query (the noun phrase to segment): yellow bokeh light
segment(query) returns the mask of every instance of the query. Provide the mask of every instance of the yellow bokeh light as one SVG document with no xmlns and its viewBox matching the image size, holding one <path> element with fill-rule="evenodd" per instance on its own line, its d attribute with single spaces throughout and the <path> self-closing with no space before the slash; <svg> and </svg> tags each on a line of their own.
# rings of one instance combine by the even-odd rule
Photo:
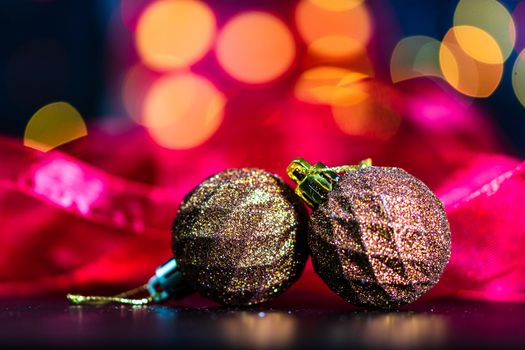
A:
<svg viewBox="0 0 525 350">
<path fill-rule="evenodd" d="M 364 51 L 363 44 L 355 39 L 338 35 L 331 35 L 322 37 L 314 41 L 312 41 L 308 47 L 308 52 L 314 55 L 320 54 L 330 58 L 342 59 L 346 57 L 356 55 Z"/>
<path fill-rule="evenodd" d="M 507 59 L 512 52 L 516 38 L 516 31 L 515 24 L 511 15 L 503 5 L 495 0 L 461 0 L 458 4 L 455 11 L 453 20 L 454 26 L 469 26 L 478 28 L 489 34 L 495 40 L 501 51 L 503 59 Z M 467 31 L 456 32 L 458 42 L 468 53 L 471 48 L 472 43 L 472 33 Z M 487 63 L 495 63 L 492 61 L 488 61 L 482 60 L 478 57 L 477 59 Z M 481 56 L 485 57 L 486 53 Z"/>
<path fill-rule="evenodd" d="M 271 14 L 255 11 L 241 14 L 230 20 L 225 26 L 219 36 L 216 49 L 219 62 L 226 72 L 239 81 L 250 83 L 263 83 L 276 79 L 287 71 L 295 58 L 296 52 L 295 43 L 289 30 L 283 22 Z"/>
<path fill-rule="evenodd" d="M 143 124 L 157 143 L 164 147 L 172 149 L 186 149 L 195 147 L 200 145 L 210 138 L 217 130 L 222 122 L 224 106 L 226 102 L 225 98 L 210 81 L 202 77 L 189 73 L 165 76 L 154 83 L 145 98 L 143 109 Z"/>
<path fill-rule="evenodd" d="M 427 76 L 441 77 L 442 76 L 439 64 L 439 52 L 441 44 L 437 39 L 425 36 L 412 36 L 403 39 L 396 45 L 391 56 L 390 67 L 391 78 L 394 83 L 418 77 Z"/>
<path fill-rule="evenodd" d="M 136 47 L 143 62 L 150 68 L 162 71 L 189 66 L 199 60 L 209 51 L 215 35 L 216 23 L 214 15 L 207 5 L 199 1 L 193 0 L 161 0 L 153 3 L 144 11 L 139 20 L 136 32 Z"/>
<path fill-rule="evenodd" d="M 490 64 L 500 64 L 504 62 L 503 56 L 497 43 L 492 36 L 480 28 L 462 25 L 462 26 L 455 26 L 453 31 L 457 42 L 466 53 L 479 62 Z"/>
<path fill-rule="evenodd" d="M 78 111 L 68 103 L 64 102 L 53 102 L 39 109 L 31 118 L 26 126 L 24 137 L 24 145 L 28 147 L 33 148 L 45 152 L 64 144 L 87 135 L 87 129 L 84 120 Z"/>
<path fill-rule="evenodd" d="M 362 4 L 364 0 L 307 0 L 312 3 L 324 9 L 331 11 L 344 11 L 349 10 Z"/>
<path fill-rule="evenodd" d="M 514 64 L 512 72 L 512 84 L 514 92 L 520 103 L 525 107 L 525 49 L 521 51 Z"/>
<path fill-rule="evenodd" d="M 440 67 L 444 78 L 453 88 L 465 95 L 473 97 L 486 97 L 491 95 L 500 83 L 503 71 L 503 63 L 492 64 L 477 60 L 473 57 L 472 52 L 466 52 L 463 46 L 458 43 L 458 39 L 464 32 L 468 32 L 472 40 L 476 42 L 476 50 L 480 51 L 478 55 L 486 55 L 483 57 L 488 57 L 491 53 L 483 53 L 484 48 L 493 48 L 493 42 L 490 35 L 480 30 L 473 30 L 468 26 L 458 26 L 450 29 L 445 36 L 440 47 L 439 58 Z"/>
<path fill-rule="evenodd" d="M 330 57 L 343 58 L 351 56 L 361 51 L 363 47 L 367 44 L 370 38 L 372 30 L 372 22 L 370 14 L 365 4 L 359 1 L 348 1 L 346 7 L 342 6 L 343 1 L 322 1 L 302 0 L 297 6 L 295 13 L 295 18 L 298 31 L 301 36 L 307 45 L 310 52 L 323 57 Z"/>
<path fill-rule="evenodd" d="M 368 75 L 342 68 L 330 66 L 320 66 L 306 71 L 300 76 L 295 85 L 295 94 L 296 98 L 302 101 L 314 104 L 324 104 L 328 105 L 339 104 L 347 105 L 350 100 L 354 102 L 366 98 L 366 94 L 362 90 L 362 82 L 369 78 Z"/>
</svg>

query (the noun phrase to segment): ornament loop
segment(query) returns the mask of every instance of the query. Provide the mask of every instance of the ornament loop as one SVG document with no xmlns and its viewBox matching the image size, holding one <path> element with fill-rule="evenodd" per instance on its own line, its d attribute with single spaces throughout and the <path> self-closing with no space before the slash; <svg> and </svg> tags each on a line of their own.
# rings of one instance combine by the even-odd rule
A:
<svg viewBox="0 0 525 350">
<path fill-rule="evenodd" d="M 351 171 L 371 166 L 373 161 L 369 158 L 362 161 L 357 165 L 347 165 L 335 167 L 328 167 L 320 162 L 312 166 L 312 165 L 302 158 L 296 158 L 291 162 L 287 168 L 287 175 L 298 185 L 294 192 L 311 207 L 315 207 L 325 200 L 327 195 L 333 188 L 333 184 L 339 181 L 339 177 L 338 173 Z"/>
</svg>

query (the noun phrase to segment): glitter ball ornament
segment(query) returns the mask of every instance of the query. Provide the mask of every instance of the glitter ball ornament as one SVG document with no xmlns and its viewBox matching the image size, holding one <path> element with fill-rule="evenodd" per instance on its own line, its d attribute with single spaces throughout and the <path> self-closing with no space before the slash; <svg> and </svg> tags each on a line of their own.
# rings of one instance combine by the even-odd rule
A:
<svg viewBox="0 0 525 350">
<path fill-rule="evenodd" d="M 365 160 L 359 166 L 328 168 L 321 163 L 312 166 L 302 159 L 297 159 L 288 166 L 289 176 L 299 184 L 295 192 L 314 208 L 309 224 L 308 242 L 315 271 L 332 290 L 354 305 L 382 308 L 391 308 L 412 302 L 436 284 L 450 257 L 450 231 L 443 204 L 421 181 L 399 168 L 375 167 Z"/>
<path fill-rule="evenodd" d="M 307 256 L 306 231 L 306 210 L 291 188 L 276 176 L 259 169 L 231 169 L 219 173 L 205 180 L 185 197 L 180 207 L 172 227 L 172 244 L 173 252 L 186 283 L 203 295 L 223 304 L 232 305 L 251 305 L 266 301 L 282 293 L 299 277 L 304 267 Z"/>
</svg>

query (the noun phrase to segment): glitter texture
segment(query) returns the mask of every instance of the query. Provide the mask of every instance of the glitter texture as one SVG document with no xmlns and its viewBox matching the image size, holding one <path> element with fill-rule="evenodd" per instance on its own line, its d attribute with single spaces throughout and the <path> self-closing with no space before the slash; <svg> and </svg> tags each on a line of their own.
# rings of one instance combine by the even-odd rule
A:
<svg viewBox="0 0 525 350">
<path fill-rule="evenodd" d="M 327 201 L 319 205 L 312 215 L 309 228 L 308 241 L 315 270 L 333 291 L 355 305 L 390 308 L 414 301 L 437 282 L 450 257 L 450 229 L 442 203 L 423 183 L 403 170 L 397 168 L 368 167 L 345 173 L 329 194 Z"/>
<path fill-rule="evenodd" d="M 300 276 L 307 258 L 306 229 L 307 215 L 304 207 L 291 188 L 278 177 L 259 169 L 229 169 L 213 176 L 204 181 L 185 197 L 173 224 L 173 251 L 188 284 L 203 295 L 223 304 L 232 305 L 250 305 L 260 303 L 275 297 L 283 292 Z"/>
</svg>

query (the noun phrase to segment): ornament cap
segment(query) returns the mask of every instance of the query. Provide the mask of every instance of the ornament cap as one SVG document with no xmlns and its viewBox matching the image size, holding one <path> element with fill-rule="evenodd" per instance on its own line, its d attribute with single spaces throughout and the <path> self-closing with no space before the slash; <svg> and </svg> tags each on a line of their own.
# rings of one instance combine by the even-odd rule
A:
<svg viewBox="0 0 525 350">
<path fill-rule="evenodd" d="M 287 168 L 287 173 L 290 178 L 297 183 L 297 187 L 294 192 L 310 206 L 313 207 L 319 204 L 326 199 L 327 193 L 331 191 L 333 187 L 333 184 L 339 180 L 339 176 L 336 172 L 330 171 L 328 167 L 320 162 L 314 165 L 312 165 L 302 158 L 295 158 Z"/>
<path fill-rule="evenodd" d="M 355 170 L 371 166 L 372 162 L 370 158 L 363 160 L 357 165 L 348 165 L 337 167 L 328 167 L 320 162 L 312 165 L 303 158 L 295 158 L 288 166 L 286 172 L 291 179 L 298 184 L 294 192 L 311 207 L 315 207 L 326 200 L 328 193 L 333 190 L 333 185 L 340 180 L 338 173 L 348 171 Z"/>
<path fill-rule="evenodd" d="M 162 302 L 174 297 L 176 298 L 184 295 L 187 288 L 183 280 L 183 277 L 178 264 L 175 258 L 172 258 L 157 268 L 154 275 L 148 280 L 147 287 L 148 291 L 154 302 Z"/>
</svg>

